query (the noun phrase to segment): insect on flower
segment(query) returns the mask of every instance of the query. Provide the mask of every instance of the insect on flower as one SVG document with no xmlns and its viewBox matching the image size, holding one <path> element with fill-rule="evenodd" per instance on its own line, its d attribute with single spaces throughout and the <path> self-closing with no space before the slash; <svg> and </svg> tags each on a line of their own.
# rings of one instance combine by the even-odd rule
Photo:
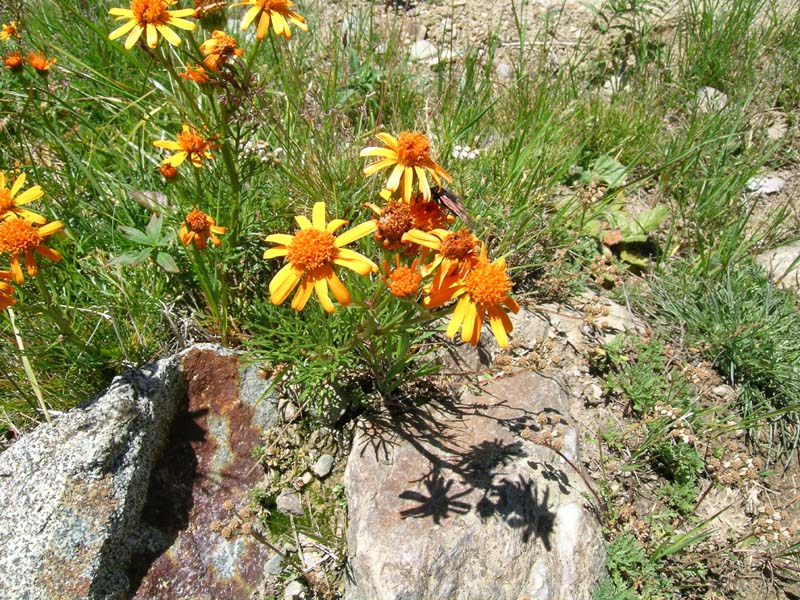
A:
<svg viewBox="0 0 800 600">
<path fill-rule="evenodd" d="M 462 219 L 468 226 L 472 227 L 472 222 L 463 205 L 462 201 L 457 195 L 441 186 L 437 188 L 431 188 L 431 197 L 446 208 L 456 216 Z"/>
</svg>

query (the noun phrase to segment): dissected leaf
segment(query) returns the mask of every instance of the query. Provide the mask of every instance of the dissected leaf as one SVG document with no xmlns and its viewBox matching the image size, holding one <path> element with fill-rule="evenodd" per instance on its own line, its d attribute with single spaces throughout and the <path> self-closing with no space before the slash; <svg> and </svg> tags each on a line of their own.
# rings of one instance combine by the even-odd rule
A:
<svg viewBox="0 0 800 600">
<path fill-rule="evenodd" d="M 177 273 L 181 272 L 172 256 L 164 252 L 158 252 L 156 256 L 156 261 L 159 266 L 166 271 L 172 273 Z"/>
<path fill-rule="evenodd" d="M 120 226 L 119 228 L 125 238 L 135 243 L 143 245 L 153 245 L 147 234 L 135 228 L 126 226 Z"/>
</svg>

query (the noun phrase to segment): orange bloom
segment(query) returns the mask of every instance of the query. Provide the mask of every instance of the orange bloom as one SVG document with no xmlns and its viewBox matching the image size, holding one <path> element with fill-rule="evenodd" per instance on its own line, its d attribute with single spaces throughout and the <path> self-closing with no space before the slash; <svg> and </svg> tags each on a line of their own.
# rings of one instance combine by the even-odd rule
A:
<svg viewBox="0 0 800 600">
<path fill-rule="evenodd" d="M 194 14 L 194 9 L 189 8 L 170 11 L 166 8 L 176 0 L 131 0 L 130 9 L 116 8 L 110 9 L 109 13 L 117 17 L 117 20 L 127 20 L 127 22 L 109 34 L 108 39 L 114 40 L 128 33 L 124 46 L 126 50 L 130 50 L 136 43 L 144 32 L 147 44 L 151 49 L 157 46 L 159 33 L 171 44 L 177 46 L 181 44 L 181 39 L 168 26 L 172 26 L 189 31 L 195 30 L 196 24 L 182 18 Z"/>
<path fill-rule="evenodd" d="M 0 253 L 11 253 L 11 271 L 14 281 L 19 284 L 23 283 L 24 279 L 20 263 L 20 255 L 23 256 L 28 275 L 33 278 L 37 272 L 37 267 L 34 256 L 34 250 L 52 261 L 60 261 L 62 257 L 60 253 L 43 245 L 45 238 L 63 229 L 62 221 L 55 221 L 35 228 L 32 223 L 24 219 L 13 218 L 4 220 L 0 225 Z"/>
<path fill-rule="evenodd" d="M 256 38 L 261 41 L 266 35 L 271 21 L 275 34 L 290 39 L 292 35 L 288 22 L 292 22 L 303 31 L 308 31 L 305 18 L 291 9 L 295 4 L 290 0 L 245 0 L 230 6 L 251 6 L 242 19 L 241 30 L 245 31 L 257 18 L 259 19 L 256 32 Z"/>
<path fill-rule="evenodd" d="M 209 79 L 209 75 L 201 65 L 197 63 L 193 68 L 188 62 L 185 68 L 186 73 L 179 73 L 180 77 L 202 84 L 208 83 Z"/>
<path fill-rule="evenodd" d="M 389 288 L 390 293 L 398 297 L 411 297 L 417 295 L 422 277 L 422 275 L 418 268 L 419 259 L 415 258 L 413 262 L 410 266 L 401 265 L 399 255 L 395 255 L 396 261 L 396 266 L 394 270 L 391 269 L 389 263 L 384 259 L 383 266 L 386 273 L 387 277 L 382 276 L 383 283 Z"/>
<path fill-rule="evenodd" d="M 40 186 L 36 185 L 17 195 L 26 181 L 26 174 L 20 174 L 13 183 L 10 189 L 6 189 L 6 174 L 0 171 L 0 221 L 13 217 L 21 217 L 38 224 L 45 224 L 46 218 L 34 212 L 19 207 L 42 197 L 44 193 Z"/>
<path fill-rule="evenodd" d="M 193 209 L 186 217 L 182 225 L 179 233 L 179 237 L 182 243 L 187 246 L 193 242 L 198 250 L 204 250 L 207 246 L 207 240 L 210 239 L 213 245 L 217 247 L 221 245 L 221 240 L 215 236 L 225 234 L 227 228 L 218 226 L 213 218 L 198 209 Z"/>
<path fill-rule="evenodd" d="M 21 53 L 18 51 L 14 51 L 3 57 L 4 67 L 13 71 L 17 71 L 22 68 L 23 64 L 23 59 Z"/>
<path fill-rule="evenodd" d="M 14 305 L 17 301 L 12 297 L 13 291 L 13 287 L 8 282 L 12 279 L 10 271 L 0 271 L 0 310 L 7 308 Z"/>
<path fill-rule="evenodd" d="M 363 169 L 364 176 L 369 176 L 387 167 L 394 167 L 385 188 L 394 193 L 399 187 L 403 201 L 410 202 L 413 189 L 414 178 L 418 179 L 418 187 L 425 200 L 431 200 L 431 192 L 427 177 L 429 173 L 438 186 L 442 188 L 441 177 L 452 183 L 450 175 L 430 158 L 430 142 L 421 132 L 401 132 L 398 138 L 386 133 L 380 133 L 376 136 L 387 146 L 381 147 L 368 147 L 360 151 L 360 157 L 374 156 L 380 158 Z"/>
<path fill-rule="evenodd" d="M 43 53 L 39 52 L 40 53 L 29 52 L 26 57 L 26 61 L 39 73 L 45 73 L 49 70 L 51 66 L 57 62 L 56 58 L 47 59 Z"/>
<path fill-rule="evenodd" d="M 414 227 L 414 221 L 408 204 L 401 202 L 394 202 L 390 201 L 383 209 L 374 204 L 370 203 L 365 204 L 366 207 L 371 209 L 376 215 L 374 221 L 376 225 L 375 239 L 382 244 L 384 248 L 391 250 L 398 248 L 403 245 L 402 239 L 403 235 Z"/>
<path fill-rule="evenodd" d="M 375 223 L 371 220 L 361 224 L 335 237 L 333 233 L 348 222 L 341 219 L 335 219 L 326 224 L 325 202 L 316 202 L 313 208 L 311 220 L 301 215 L 294 217 L 300 229 L 294 236 L 286 234 L 273 234 L 267 237 L 266 241 L 280 245 L 265 251 L 264 258 L 286 257 L 288 262 L 278 272 L 269 283 L 270 299 L 275 306 L 281 304 L 297 286 L 297 290 L 290 306 L 297 311 L 303 310 L 313 291 L 317 295 L 324 310 L 329 314 L 335 310 L 328 293 L 329 289 L 341 305 L 346 307 L 351 301 L 351 296 L 337 275 L 334 266 L 346 267 L 363 276 L 378 271 L 377 265 L 357 252 L 342 247 L 375 231 Z"/>
<path fill-rule="evenodd" d="M 225 65 L 234 56 L 241 56 L 245 51 L 236 47 L 236 40 L 222 31 L 214 31 L 211 38 L 206 40 L 201 44 L 200 49 L 205 55 L 204 63 L 211 71 L 217 71 L 220 67 Z"/>
<path fill-rule="evenodd" d="M 433 262 L 423 267 L 423 275 L 427 276 L 438 269 L 438 273 L 434 280 L 434 285 L 440 285 L 446 277 L 461 277 L 470 269 L 477 259 L 481 245 L 477 237 L 465 229 L 456 232 L 452 232 L 442 229 L 437 229 L 427 232 L 414 229 L 403 235 L 403 242 L 411 242 L 435 251 L 435 256 Z"/>
<path fill-rule="evenodd" d="M 178 174 L 177 168 L 167 162 L 163 162 L 160 166 L 159 170 L 162 176 L 167 180 L 172 180 L 176 178 Z"/>
<path fill-rule="evenodd" d="M 519 309 L 518 303 L 508 294 L 513 284 L 507 276 L 505 259 L 501 258 L 493 263 L 488 263 L 484 246 L 480 258 L 463 280 L 454 286 L 451 298 L 459 298 L 446 332 L 447 337 L 453 338 L 458 329 L 462 329 L 462 340 L 476 346 L 480 339 L 482 324 L 485 317 L 489 316 L 489 323 L 500 347 L 507 348 L 509 342 L 507 333 L 513 330 L 513 326 L 504 308 L 516 313 Z"/>
<path fill-rule="evenodd" d="M 157 147 L 175 151 L 175 154 L 165 159 L 161 164 L 168 164 L 176 168 L 179 166 L 188 158 L 195 167 L 200 168 L 204 159 L 212 159 L 215 157 L 210 153 L 209 149 L 215 147 L 214 140 L 210 139 L 207 140 L 197 134 L 196 130 L 184 124 L 181 133 L 178 134 L 177 141 L 161 140 L 154 141 L 154 145 Z"/>
<path fill-rule="evenodd" d="M 18 38 L 20 37 L 18 30 L 18 24 L 14 21 L 12 21 L 8 24 L 3 23 L 0 32 L 0 40 L 7 40 L 15 37 Z"/>
</svg>

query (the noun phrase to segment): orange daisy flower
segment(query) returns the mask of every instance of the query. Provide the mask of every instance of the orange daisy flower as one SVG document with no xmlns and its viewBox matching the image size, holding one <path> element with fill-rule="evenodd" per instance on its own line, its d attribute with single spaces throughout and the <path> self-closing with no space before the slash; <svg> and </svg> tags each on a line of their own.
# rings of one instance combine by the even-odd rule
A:
<svg viewBox="0 0 800 600">
<path fill-rule="evenodd" d="M 427 276 L 438 269 L 438 273 L 434 280 L 435 285 L 440 285 L 446 277 L 462 277 L 472 266 L 477 260 L 481 246 L 480 240 L 467 230 L 463 229 L 457 232 L 452 232 L 442 229 L 437 229 L 426 232 L 417 229 L 413 229 L 403 236 L 403 241 L 414 243 L 435 251 L 434 261 L 423 267 L 423 275 Z"/>
<path fill-rule="evenodd" d="M 188 158 L 195 167 L 200 168 L 204 159 L 212 159 L 215 157 L 210 153 L 209 149 L 215 147 L 214 140 L 210 139 L 207 140 L 202 137 L 192 128 L 188 125 L 184 124 L 181 133 L 178 134 L 177 141 L 163 140 L 158 140 L 153 143 L 157 147 L 175 151 L 175 154 L 165 159 L 161 164 L 168 164 L 176 168 L 179 166 Z"/>
<path fill-rule="evenodd" d="M 0 271 L 0 310 L 7 308 L 14 305 L 16 301 L 12 296 L 14 290 L 12 286 L 7 282 L 11 281 L 11 273 L 8 271 Z"/>
<path fill-rule="evenodd" d="M 0 225 L 0 253 L 11 253 L 11 273 L 15 282 L 19 284 L 23 283 L 24 279 L 20 263 L 20 255 L 22 255 L 29 276 L 34 277 L 37 272 L 34 251 L 53 261 L 60 261 L 62 257 L 60 253 L 43 245 L 45 238 L 63 229 L 62 221 L 56 221 L 37 227 L 25 219 L 12 218 L 4 220 Z"/>
<path fill-rule="evenodd" d="M 384 259 L 383 266 L 387 277 L 381 276 L 384 283 L 389 289 L 390 293 L 398 297 L 413 297 L 417 295 L 421 281 L 422 275 L 418 267 L 419 258 L 415 258 L 410 266 L 401 265 L 399 255 L 395 255 L 396 263 L 394 270 L 391 269 L 389 263 Z"/>
<path fill-rule="evenodd" d="M 334 306 L 328 294 L 329 290 L 343 307 L 351 303 L 351 296 L 337 275 L 334 266 L 346 267 L 363 276 L 378 271 L 377 265 L 359 253 L 342 247 L 375 231 L 375 223 L 371 220 L 361 224 L 335 237 L 334 232 L 348 222 L 341 219 L 335 219 L 326 224 L 326 208 L 324 202 L 316 202 L 313 208 L 311 221 L 301 215 L 294 217 L 300 229 L 294 236 L 286 234 L 271 234 L 265 241 L 280 245 L 265 251 L 264 258 L 286 257 L 288 262 L 278 272 L 269 283 L 270 299 L 274 305 L 280 305 L 297 286 L 297 290 L 290 305 L 297 311 L 303 310 L 313 291 L 317 295 L 324 310 L 328 313 L 334 312 Z"/>
<path fill-rule="evenodd" d="M 13 71 L 17 71 L 21 69 L 23 65 L 23 59 L 21 53 L 18 51 L 14 51 L 3 57 L 4 67 Z"/>
<path fill-rule="evenodd" d="M 15 21 L 11 21 L 11 22 L 7 24 L 3 23 L 0 32 L 0 40 L 8 40 L 12 38 L 19 38 L 18 26 Z"/>
<path fill-rule="evenodd" d="M 183 244 L 187 246 L 194 242 L 195 246 L 198 250 L 204 250 L 207 246 L 207 240 L 211 240 L 212 244 L 217 247 L 221 245 L 221 240 L 215 236 L 225 234 L 226 228 L 217 225 L 214 219 L 205 213 L 197 209 L 193 209 L 186 217 L 181 227 L 179 234 L 179 238 Z"/>
<path fill-rule="evenodd" d="M 19 207 L 42 197 L 44 193 L 40 186 L 36 185 L 17 195 L 26 181 L 26 174 L 20 174 L 13 183 L 10 189 L 6 189 L 6 174 L 0 171 L 0 221 L 10 218 L 14 216 L 24 218 L 34 223 L 43 224 L 46 222 L 46 218 L 34 212 Z"/>
<path fill-rule="evenodd" d="M 240 56 L 244 54 L 244 50 L 237 48 L 235 38 L 228 35 L 223 31 L 212 31 L 212 38 L 206 40 L 201 44 L 200 49 L 205 55 L 204 63 L 211 71 L 217 71 L 220 67 L 225 65 L 234 56 Z"/>
<path fill-rule="evenodd" d="M 447 337 L 453 338 L 458 330 L 462 329 L 462 340 L 476 346 L 480 339 L 482 325 L 484 318 L 488 316 L 490 326 L 501 348 L 508 348 L 508 332 L 512 331 L 513 326 L 505 310 L 517 313 L 520 305 L 508 294 L 513 285 L 506 272 L 506 261 L 502 258 L 490 264 L 486 257 L 485 247 L 483 247 L 478 261 L 461 281 L 454 285 L 450 297 L 441 302 L 430 302 L 431 306 L 436 306 L 452 298 L 459 298 L 446 332 Z"/>
<path fill-rule="evenodd" d="M 425 200 L 431 200 L 431 192 L 427 177 L 429 173 L 438 186 L 442 188 L 441 177 L 449 182 L 453 181 L 450 175 L 430 158 L 430 142 L 421 132 L 401 132 L 398 138 L 386 133 L 380 133 L 376 136 L 385 143 L 385 147 L 368 147 L 360 151 L 360 157 L 376 156 L 380 158 L 363 169 L 364 176 L 369 176 L 387 167 L 394 167 L 385 188 L 394 193 L 400 187 L 402 199 L 410 203 L 413 189 L 414 178 L 418 179 L 418 188 Z"/>
<path fill-rule="evenodd" d="M 26 61 L 39 73 L 45 73 L 49 70 L 51 66 L 57 62 L 56 58 L 47 59 L 43 53 L 39 52 L 40 53 L 29 52 L 26 57 Z"/>
<path fill-rule="evenodd" d="M 185 68 L 185 73 L 179 73 L 178 76 L 201 84 L 208 83 L 210 76 L 205 70 L 201 64 L 197 64 L 193 67 L 188 62 Z"/>
<path fill-rule="evenodd" d="M 152 49 L 158 45 L 158 32 L 171 44 L 177 46 L 181 44 L 181 39 L 168 26 L 172 26 L 185 30 L 192 31 L 196 29 L 196 24 L 180 17 L 190 16 L 194 14 L 194 8 L 189 8 L 169 11 L 167 7 L 175 3 L 175 0 L 131 0 L 130 9 L 118 8 L 111 8 L 109 13 L 117 17 L 117 20 L 128 20 L 124 24 L 110 33 L 108 39 L 113 40 L 127 34 L 124 46 L 126 50 L 130 50 L 136 43 L 144 32 L 147 45 Z"/>
<path fill-rule="evenodd" d="M 261 41 L 266 35 L 271 21 L 275 34 L 290 39 L 292 35 L 288 22 L 292 22 L 303 31 L 309 31 L 304 17 L 292 10 L 294 3 L 290 0 L 246 0 L 230 6 L 251 6 L 242 19 L 241 30 L 245 31 L 259 17 L 256 33 L 256 38 Z"/>
</svg>

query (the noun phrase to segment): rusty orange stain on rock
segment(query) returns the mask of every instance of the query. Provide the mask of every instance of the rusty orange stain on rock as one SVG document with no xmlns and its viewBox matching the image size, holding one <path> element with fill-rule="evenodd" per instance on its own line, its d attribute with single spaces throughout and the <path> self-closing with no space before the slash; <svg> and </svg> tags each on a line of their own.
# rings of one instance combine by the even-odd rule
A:
<svg viewBox="0 0 800 600">
<path fill-rule="evenodd" d="M 133 563 L 130 575 L 134 587 L 133 598 L 168 600 L 183 598 L 202 599 L 248 599 L 263 577 L 263 564 L 270 557 L 267 549 L 250 536 L 242 535 L 233 528 L 231 536 L 223 537 L 220 530 L 233 521 L 237 522 L 236 511 L 250 504 L 250 491 L 260 478 L 260 470 L 253 468 L 252 448 L 260 442 L 260 429 L 253 424 L 253 410 L 239 399 L 239 358 L 235 355 L 222 355 L 209 350 L 198 350 L 187 355 L 183 362 L 183 371 L 188 384 L 185 407 L 175 419 L 163 454 L 153 471 L 142 523 L 154 530 L 151 535 L 153 551 L 140 553 Z"/>
</svg>

